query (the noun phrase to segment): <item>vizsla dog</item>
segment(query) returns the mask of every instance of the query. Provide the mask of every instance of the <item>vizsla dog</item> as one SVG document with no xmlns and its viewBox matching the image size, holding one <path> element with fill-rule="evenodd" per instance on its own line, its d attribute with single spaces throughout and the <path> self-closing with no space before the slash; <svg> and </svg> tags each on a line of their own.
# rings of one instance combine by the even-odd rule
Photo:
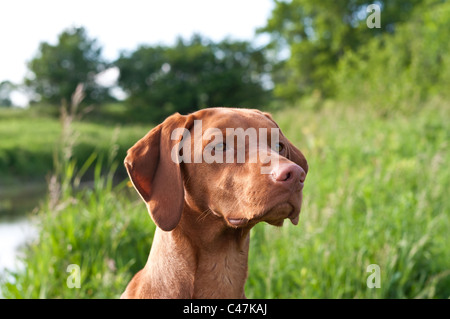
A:
<svg viewBox="0 0 450 319">
<path fill-rule="evenodd" d="M 129 149 L 125 162 L 126 169 L 135 188 L 145 202 L 152 218 L 157 226 L 148 260 L 144 268 L 135 275 L 123 293 L 121 298 L 245 298 L 244 289 L 248 267 L 249 231 L 257 223 L 263 221 L 280 227 L 287 218 L 296 226 L 298 222 L 302 199 L 302 191 L 308 167 L 306 159 L 301 152 L 284 137 L 270 115 L 257 110 L 224 108 L 209 108 L 184 116 L 177 113 L 169 117 Z M 257 143 L 249 141 L 252 130 L 258 134 Z M 236 142 L 241 136 L 235 132 L 244 132 L 244 138 Z M 278 134 L 273 142 L 274 132 Z"/>
</svg>

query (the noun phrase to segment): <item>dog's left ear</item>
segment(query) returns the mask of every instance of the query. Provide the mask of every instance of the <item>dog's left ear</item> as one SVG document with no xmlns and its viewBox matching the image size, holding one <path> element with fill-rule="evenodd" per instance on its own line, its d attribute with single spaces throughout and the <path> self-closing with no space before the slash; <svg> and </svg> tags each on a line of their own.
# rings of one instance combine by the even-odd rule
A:
<svg viewBox="0 0 450 319">
<path fill-rule="evenodd" d="M 133 146 L 128 151 L 124 163 L 130 178 L 135 188 L 147 205 L 148 210 L 153 220 L 158 227 L 165 231 L 170 231 L 176 227 L 180 220 L 184 205 L 184 190 L 183 179 L 179 163 L 173 160 L 171 156 L 172 148 L 180 141 L 171 139 L 173 131 L 178 128 L 185 128 L 191 125 L 192 120 L 192 116 L 183 116 L 177 113 L 165 119 L 165 121 L 153 129 Z"/>
</svg>

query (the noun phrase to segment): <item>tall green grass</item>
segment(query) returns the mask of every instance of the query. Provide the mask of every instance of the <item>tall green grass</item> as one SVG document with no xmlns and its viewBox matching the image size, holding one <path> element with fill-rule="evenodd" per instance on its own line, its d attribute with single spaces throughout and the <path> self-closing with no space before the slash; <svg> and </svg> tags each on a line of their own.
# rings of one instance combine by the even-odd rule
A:
<svg viewBox="0 0 450 319">
<path fill-rule="evenodd" d="M 96 179 L 92 188 L 79 191 L 69 188 L 65 190 L 74 194 L 65 194 L 52 208 L 49 200 L 34 218 L 40 235 L 25 247 L 24 269 L 18 272 L 6 274 L 1 288 L 4 298 L 117 298 L 130 279 L 131 274 L 137 272 L 145 262 L 152 240 L 154 227 L 138 202 L 129 200 L 131 196 L 116 195 L 125 191 L 123 183 L 113 187 L 112 179 L 99 176 L 101 165 L 96 165 Z M 71 264 L 79 265 L 80 269 L 81 289 L 69 288 L 67 281 L 71 273 L 66 271 Z"/>
<path fill-rule="evenodd" d="M 28 183 L 31 179 L 35 181 L 41 181 L 53 170 L 53 153 L 61 135 L 61 121 L 48 111 L 43 111 L 41 106 L 33 106 L 28 109 L 0 108 L 0 184 L 9 184 L 18 180 L 24 180 Z M 74 120 L 72 125 L 79 136 L 73 150 L 73 157 L 80 164 L 89 157 L 93 152 L 106 154 L 110 146 L 111 138 L 115 127 L 120 128 L 120 133 L 117 138 L 116 143 L 118 147 L 118 156 L 124 157 L 131 141 L 136 140 L 145 134 L 148 130 L 148 125 L 140 124 L 128 124 L 124 121 L 109 122 L 106 124 L 101 121 L 101 117 L 108 118 L 111 107 L 103 106 L 101 114 L 88 114 L 83 117 L 83 121 Z"/>
<path fill-rule="evenodd" d="M 274 116 L 286 136 L 304 152 L 310 167 L 304 191 L 304 202 L 299 225 L 294 226 L 287 222 L 281 229 L 261 223 L 252 230 L 246 295 L 251 298 L 448 298 L 450 294 L 450 255 L 448 231 L 450 227 L 450 200 L 447 195 L 450 188 L 449 153 L 450 127 L 448 121 L 450 110 L 449 103 L 429 103 L 417 113 L 381 117 L 367 108 L 350 108 L 326 102 L 318 112 L 302 107 L 276 112 Z M 98 160 L 95 155 L 81 162 L 70 159 L 62 164 L 59 176 L 50 181 L 49 196 L 37 215 L 39 237 L 25 248 L 24 269 L 3 278 L 1 290 L 6 298 L 91 298 L 118 297 L 135 272 L 142 268 L 148 255 L 155 227 L 135 192 L 125 183 L 113 184 L 114 172 L 122 159 L 114 158 L 114 147 L 108 160 Z M 79 264 L 81 273 L 81 288 L 68 288 L 66 281 L 70 274 L 66 271 L 69 264 Z M 79 189 L 76 182 L 89 165 L 95 167 L 93 187 Z M 372 274 L 366 270 L 372 263 L 380 266 L 380 288 L 367 288 L 367 278 Z"/>
<path fill-rule="evenodd" d="M 113 179 L 118 167 L 117 154 L 119 148 L 117 142 L 119 134 L 111 134 L 108 152 L 92 152 L 81 164 L 74 153 L 81 137 L 76 120 L 80 119 L 78 107 L 83 98 L 82 86 L 79 86 L 73 96 L 70 106 L 63 105 L 61 109 L 60 128 L 53 154 L 53 173 L 48 181 L 48 196 L 37 215 L 33 217 L 39 230 L 39 236 L 25 247 L 24 270 L 6 273 L 2 279 L 2 293 L 7 298 L 73 298 L 92 297 L 101 298 L 116 297 L 129 280 L 129 274 L 137 271 L 146 259 L 144 254 L 135 251 L 148 251 L 151 243 L 154 227 L 145 215 L 136 213 L 139 209 L 136 199 L 127 188 L 126 181 L 119 183 Z M 70 286 L 67 281 L 71 274 L 69 265 L 77 265 L 80 270 L 80 281 L 84 284 L 82 289 Z M 93 170 L 93 180 L 91 185 L 82 185 L 82 179 L 88 170 Z"/>
<path fill-rule="evenodd" d="M 310 167 L 304 192 L 304 204 L 298 228 L 289 226 L 277 230 L 260 225 L 253 234 L 250 253 L 250 274 L 247 290 L 248 297 L 321 298 L 448 298 L 450 294 L 450 239 L 448 233 L 450 226 L 450 200 L 447 194 L 450 188 L 449 153 L 450 132 L 448 104 L 437 103 L 428 105 L 419 112 L 409 116 L 397 115 L 387 118 L 381 118 L 367 108 L 346 110 L 338 105 L 325 106 L 319 113 L 305 112 L 295 109 L 278 113 L 275 117 L 289 138 L 305 151 Z M 371 273 L 366 270 L 370 264 L 380 265 L 380 288 L 368 288 L 366 282 Z"/>
</svg>

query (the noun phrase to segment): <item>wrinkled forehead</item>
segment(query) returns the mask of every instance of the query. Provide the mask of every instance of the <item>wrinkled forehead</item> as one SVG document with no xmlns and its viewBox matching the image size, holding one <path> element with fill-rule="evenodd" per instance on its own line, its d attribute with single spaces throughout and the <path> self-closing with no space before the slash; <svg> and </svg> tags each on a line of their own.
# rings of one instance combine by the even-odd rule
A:
<svg viewBox="0 0 450 319">
<path fill-rule="evenodd" d="M 266 128 L 270 130 L 272 128 L 277 128 L 276 124 L 262 113 L 257 111 L 248 109 L 226 108 L 215 108 L 211 109 L 207 109 L 199 111 L 194 114 L 197 120 L 202 120 L 202 129 L 203 131 L 209 128 L 217 128 L 224 131 L 227 128 L 243 128 L 241 129 L 253 128 L 257 129 L 262 128 Z"/>
</svg>

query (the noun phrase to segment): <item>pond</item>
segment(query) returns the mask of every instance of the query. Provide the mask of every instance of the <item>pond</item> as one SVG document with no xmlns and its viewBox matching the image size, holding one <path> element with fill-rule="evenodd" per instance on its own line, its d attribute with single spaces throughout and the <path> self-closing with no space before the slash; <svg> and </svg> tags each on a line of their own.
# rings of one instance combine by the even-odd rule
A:
<svg viewBox="0 0 450 319">
<path fill-rule="evenodd" d="M 19 253 L 19 248 L 24 244 L 27 239 L 30 239 L 37 235 L 36 229 L 30 219 L 24 216 L 16 217 L 0 218 L 0 274 L 6 269 L 14 270 L 18 268 L 17 260 Z"/>
<path fill-rule="evenodd" d="M 10 186 L 0 185 L 0 274 L 6 269 L 14 270 L 18 268 L 17 259 L 20 252 L 20 248 L 27 240 L 32 238 L 37 235 L 37 231 L 30 217 L 32 212 L 45 197 L 46 189 L 46 185 L 42 183 L 37 184 L 28 184 L 21 186 L 10 187 Z"/>
</svg>

